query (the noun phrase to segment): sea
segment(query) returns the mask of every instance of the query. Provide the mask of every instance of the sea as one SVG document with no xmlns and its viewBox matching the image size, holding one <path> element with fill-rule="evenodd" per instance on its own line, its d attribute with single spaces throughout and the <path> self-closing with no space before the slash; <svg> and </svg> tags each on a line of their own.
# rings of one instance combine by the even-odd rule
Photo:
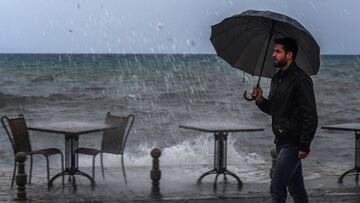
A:
<svg viewBox="0 0 360 203">
<path fill-rule="evenodd" d="M 227 159 L 228 169 L 249 182 L 269 182 L 268 174 L 271 164 L 270 150 L 274 148 L 270 117 L 259 110 L 254 103 L 246 101 L 243 97 L 245 91 L 251 91 L 258 78 L 250 75 L 232 67 L 216 55 L 201 55 L 132 54 L 0 54 L 0 116 L 12 117 L 23 113 L 29 125 L 40 122 L 75 121 L 104 122 L 107 111 L 122 117 L 132 113 L 136 119 L 127 141 L 124 158 L 126 167 L 150 167 L 152 162 L 150 152 L 154 147 L 162 150 L 160 161 L 161 167 L 175 168 L 179 173 L 204 172 L 213 167 L 214 139 L 213 134 L 178 128 L 182 123 L 205 121 L 229 123 L 234 122 L 245 125 L 263 127 L 265 131 L 253 132 L 231 133 L 228 138 Z M 320 69 L 317 75 L 312 76 L 319 118 L 319 125 L 311 149 L 310 156 L 302 162 L 306 179 L 317 178 L 326 175 L 338 175 L 354 166 L 354 156 L 355 136 L 353 132 L 332 131 L 321 129 L 321 126 L 346 122 L 360 122 L 360 55 L 322 55 Z M 64 150 L 64 136 L 51 134 L 31 132 L 31 142 L 33 150 L 48 147 L 54 147 Z M 12 170 L 14 161 L 13 151 L 4 129 L 0 127 L 0 168 Z M 100 148 L 101 133 L 80 136 L 80 146 Z M 120 167 L 120 158 L 113 155 L 105 155 L 105 167 Z M 260 83 L 266 97 L 269 90 L 270 79 L 263 78 Z M 81 156 L 80 165 L 91 166 L 91 158 Z M 40 161 L 34 166 L 45 165 L 44 159 L 40 157 L 34 161 Z M 55 167 L 59 167 L 58 161 L 54 161 Z"/>
</svg>

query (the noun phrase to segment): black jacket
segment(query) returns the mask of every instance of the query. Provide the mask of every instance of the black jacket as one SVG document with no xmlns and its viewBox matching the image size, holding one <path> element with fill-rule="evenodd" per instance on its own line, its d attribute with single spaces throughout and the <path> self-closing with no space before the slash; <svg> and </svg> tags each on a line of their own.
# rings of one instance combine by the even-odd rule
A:
<svg viewBox="0 0 360 203">
<path fill-rule="evenodd" d="M 292 144 L 299 146 L 299 150 L 309 152 L 310 150 L 310 145 L 316 131 L 318 123 L 318 119 L 314 94 L 312 79 L 301 69 L 294 62 L 284 71 L 279 71 L 272 79 L 268 99 L 263 98 L 261 102 L 256 103 L 259 108 L 264 112 L 272 116 L 272 129 L 275 136 L 275 144 Z"/>
</svg>

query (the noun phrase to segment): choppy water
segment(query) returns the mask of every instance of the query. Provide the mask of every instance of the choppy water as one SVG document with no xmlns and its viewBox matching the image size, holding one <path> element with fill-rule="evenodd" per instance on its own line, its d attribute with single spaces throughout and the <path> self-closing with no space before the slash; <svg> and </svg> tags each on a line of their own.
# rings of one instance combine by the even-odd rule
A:
<svg viewBox="0 0 360 203">
<path fill-rule="evenodd" d="M 240 71 L 232 68 L 219 58 L 213 55 L 55 55 L 0 55 L 0 115 L 16 115 L 23 112 L 30 123 L 50 121 L 76 119 L 92 121 L 97 120 L 104 120 L 107 111 L 123 116 L 132 112 L 136 117 L 136 121 L 128 141 L 126 159 L 127 165 L 150 165 L 151 161 L 149 154 L 152 147 L 160 147 L 163 151 L 162 164 L 174 166 L 203 165 L 212 165 L 213 140 L 211 135 L 178 128 L 179 124 L 193 120 L 235 120 L 247 125 L 260 126 L 267 128 L 264 132 L 234 133 L 229 138 L 228 162 L 233 170 L 248 173 L 260 168 L 263 175 L 267 174 L 266 168 L 271 162 L 269 152 L 272 147 L 272 134 L 270 130 L 270 118 L 258 110 L 254 104 L 245 101 L 242 96 L 244 90 L 250 90 L 257 78 L 245 75 Z M 312 146 L 312 155 L 306 162 L 304 168 L 313 174 L 320 173 L 310 166 L 316 164 L 332 173 L 339 173 L 353 165 L 354 133 L 331 132 L 320 129 L 321 125 L 352 121 L 360 121 L 359 99 L 360 93 L 360 56 L 322 56 L 319 74 L 313 77 L 319 115 L 319 128 Z M 31 136 L 33 148 L 54 146 L 63 149 L 63 136 L 36 134 Z M 0 163 L 2 167 L 12 167 L 13 161 L 12 150 L 5 132 L 0 130 Z M 94 134 L 79 140 L 82 146 L 99 146 L 100 140 L 99 134 Z M 261 83 L 267 95 L 269 87 L 269 79 L 263 79 Z M 114 156 L 107 156 L 113 161 L 107 165 L 117 165 L 121 163 Z M 85 164 L 90 165 L 91 161 L 86 159 Z"/>
</svg>

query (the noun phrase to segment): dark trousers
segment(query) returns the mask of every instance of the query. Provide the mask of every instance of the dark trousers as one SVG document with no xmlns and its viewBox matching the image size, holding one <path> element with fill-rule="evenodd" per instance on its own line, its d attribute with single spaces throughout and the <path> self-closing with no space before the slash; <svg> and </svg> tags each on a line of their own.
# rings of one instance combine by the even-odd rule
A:
<svg viewBox="0 0 360 203">
<path fill-rule="evenodd" d="M 298 146 L 288 145 L 284 145 L 277 145 L 276 148 L 278 154 L 277 161 L 275 168 L 273 171 L 271 183 L 270 187 L 270 191 L 272 198 L 272 203 L 285 203 L 287 196 L 287 188 L 295 203 L 308 203 L 308 199 L 304 183 L 302 172 L 302 168 L 301 161 L 298 157 Z"/>
</svg>

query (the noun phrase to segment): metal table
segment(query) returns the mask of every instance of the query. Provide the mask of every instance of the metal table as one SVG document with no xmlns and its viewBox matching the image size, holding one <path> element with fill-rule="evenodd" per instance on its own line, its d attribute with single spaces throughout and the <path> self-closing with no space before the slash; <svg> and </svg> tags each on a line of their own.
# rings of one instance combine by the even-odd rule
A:
<svg viewBox="0 0 360 203">
<path fill-rule="evenodd" d="M 112 128 L 112 126 L 107 125 L 104 123 L 76 122 L 67 121 L 65 122 L 60 122 L 44 123 L 40 124 L 40 123 L 28 126 L 28 130 L 58 134 L 62 134 L 65 135 L 65 169 L 61 172 L 52 177 L 49 183 L 49 187 L 51 187 L 54 180 L 58 177 L 68 175 L 73 178 L 73 186 L 76 187 L 75 180 L 75 175 L 80 175 L 88 178 L 91 182 L 93 186 L 95 183 L 94 179 L 89 175 L 87 173 L 83 172 L 78 169 L 78 158 L 74 151 L 78 148 L 78 143 L 79 135 L 87 134 L 106 130 Z"/>
<path fill-rule="evenodd" d="M 339 177 L 338 182 L 341 183 L 343 182 L 343 178 L 347 175 L 351 173 L 356 173 L 356 178 L 357 183 L 359 179 L 360 167 L 360 123 L 342 123 L 344 124 L 340 124 L 323 126 L 322 129 L 332 130 L 349 131 L 354 131 L 355 133 L 355 166 L 354 168 L 349 170 L 344 173 Z"/>
<path fill-rule="evenodd" d="M 214 137 L 214 169 L 211 170 L 201 175 L 197 181 L 198 184 L 200 184 L 202 179 L 206 176 L 212 174 L 216 174 L 214 183 L 214 187 L 216 187 L 217 179 L 220 174 L 224 174 L 224 178 L 226 181 L 226 175 L 229 175 L 235 178 L 238 182 L 238 186 L 242 188 L 242 182 L 238 176 L 228 170 L 227 169 L 227 138 L 230 133 L 235 132 L 244 132 L 263 131 L 263 128 L 246 126 L 239 123 L 220 121 L 222 122 L 212 121 L 200 121 L 198 122 L 194 122 L 183 124 L 179 126 L 180 128 L 194 130 L 198 131 L 203 132 L 213 133 Z"/>
</svg>

